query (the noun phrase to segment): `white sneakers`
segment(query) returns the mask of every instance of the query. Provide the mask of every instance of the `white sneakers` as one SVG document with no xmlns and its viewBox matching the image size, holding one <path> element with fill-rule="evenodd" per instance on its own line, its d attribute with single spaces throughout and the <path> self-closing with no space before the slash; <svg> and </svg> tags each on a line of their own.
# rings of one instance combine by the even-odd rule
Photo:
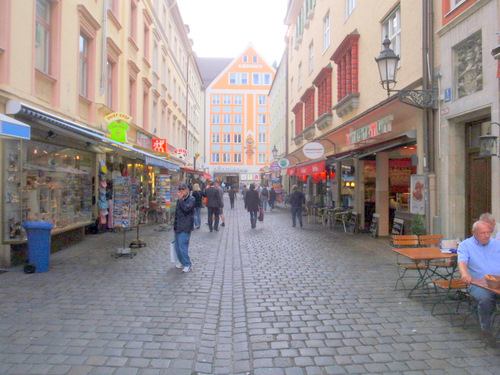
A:
<svg viewBox="0 0 500 375">
<path fill-rule="evenodd" d="M 191 271 L 192 267 L 193 266 L 188 266 L 184 267 L 182 272 L 185 273 L 187 273 Z"/>
<path fill-rule="evenodd" d="M 185 267 L 180 263 L 176 263 L 175 266 L 176 269 L 182 269 Z"/>
</svg>

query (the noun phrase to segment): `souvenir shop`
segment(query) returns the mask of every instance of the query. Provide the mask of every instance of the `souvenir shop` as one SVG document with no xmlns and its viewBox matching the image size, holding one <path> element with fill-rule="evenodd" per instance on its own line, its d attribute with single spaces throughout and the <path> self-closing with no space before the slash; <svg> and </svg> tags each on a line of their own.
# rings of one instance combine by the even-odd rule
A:
<svg viewBox="0 0 500 375">
<path fill-rule="evenodd" d="M 7 103 L 8 114 L 15 114 L 17 120 L 31 127 L 31 139 L 8 138 L 0 139 L 4 174 L 2 187 L 5 203 L 2 216 L 2 250 L 0 254 L 0 264 L 7 266 L 22 263 L 27 257 L 27 236 L 21 224 L 26 221 L 47 221 L 53 223 L 52 238 L 52 251 L 57 251 L 82 239 L 88 228 L 97 225 L 99 230 L 116 226 L 113 214 L 114 179 L 118 177 L 128 177 L 136 179 L 139 189 L 139 203 L 145 210 L 156 204 L 161 209 L 168 211 L 170 203 L 166 201 L 167 193 L 160 197 L 156 189 L 160 176 L 166 176 L 164 181 L 171 183 L 178 179 L 179 166 L 149 153 L 109 139 L 104 134 L 15 101 L 14 108 Z"/>
</svg>

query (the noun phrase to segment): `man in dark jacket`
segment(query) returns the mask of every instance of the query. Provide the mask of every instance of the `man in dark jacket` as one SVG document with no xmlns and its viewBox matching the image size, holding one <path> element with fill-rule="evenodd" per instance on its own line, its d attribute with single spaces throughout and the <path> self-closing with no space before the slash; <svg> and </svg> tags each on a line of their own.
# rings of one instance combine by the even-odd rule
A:
<svg viewBox="0 0 500 375">
<path fill-rule="evenodd" d="M 231 209 L 235 208 L 234 207 L 234 202 L 236 198 L 237 194 L 236 189 L 234 189 L 231 185 L 231 187 L 228 193 L 229 196 Z"/>
<path fill-rule="evenodd" d="M 250 214 L 251 226 L 252 230 L 256 228 L 257 217 L 259 210 L 260 204 L 260 200 L 258 192 L 255 190 L 255 186 L 254 184 L 250 184 L 250 190 L 246 193 L 245 200 L 245 205 L 247 209 Z"/>
<path fill-rule="evenodd" d="M 299 191 L 297 185 L 292 185 L 292 193 L 290 196 L 292 219 L 293 227 L 297 226 L 296 225 L 296 215 L 299 221 L 300 227 L 303 227 L 302 214 L 302 207 L 305 203 L 305 197 L 303 193 Z"/>
<path fill-rule="evenodd" d="M 205 195 L 207 199 L 208 223 L 210 232 L 214 229 L 218 232 L 219 220 L 220 208 L 223 206 L 220 194 L 216 187 L 215 187 L 213 183 L 205 190 Z"/>
<path fill-rule="evenodd" d="M 191 232 L 193 228 L 195 207 L 195 198 L 189 194 L 189 190 L 186 184 L 180 184 L 177 193 L 177 200 L 174 221 L 174 240 L 175 248 L 180 264 L 176 264 L 176 268 L 182 269 L 184 273 L 190 272 L 192 268 L 192 263 L 188 254 L 188 250 Z"/>
</svg>

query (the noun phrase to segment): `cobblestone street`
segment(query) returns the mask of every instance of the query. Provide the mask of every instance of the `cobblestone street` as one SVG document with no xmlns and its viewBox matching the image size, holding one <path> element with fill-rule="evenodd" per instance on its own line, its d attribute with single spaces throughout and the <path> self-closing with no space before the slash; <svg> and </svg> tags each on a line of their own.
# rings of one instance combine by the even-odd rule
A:
<svg viewBox="0 0 500 375">
<path fill-rule="evenodd" d="M 242 200 L 238 199 L 232 211 L 226 201 L 226 226 L 211 234 L 205 224 L 191 235 L 190 254 L 194 264 L 192 273 L 184 274 L 171 266 L 168 248 L 174 232 L 161 231 L 153 224 L 141 226 L 140 235 L 148 247 L 139 248 L 134 258 L 111 256 L 124 242 L 123 233 L 107 233 L 87 236 L 81 243 L 51 255 L 49 273 L 24 274 L 20 266 L 0 275 L 0 374 L 143 375 L 163 374 L 180 375 L 204 374 L 299 375 L 328 374 L 500 374 L 500 351 L 483 347 L 471 318 L 467 327 L 452 327 L 447 315 L 432 316 L 430 299 L 417 297 L 407 298 L 403 291 L 393 291 L 397 274 L 388 239 L 374 239 L 365 234 L 346 234 L 338 229 L 330 231 L 304 218 L 304 228 L 292 228 L 289 208 L 282 207 L 266 214 L 265 221 L 252 230 Z M 136 239 L 136 231 L 126 233 L 126 243 Z M 201 221 L 206 223 L 206 208 Z"/>
</svg>

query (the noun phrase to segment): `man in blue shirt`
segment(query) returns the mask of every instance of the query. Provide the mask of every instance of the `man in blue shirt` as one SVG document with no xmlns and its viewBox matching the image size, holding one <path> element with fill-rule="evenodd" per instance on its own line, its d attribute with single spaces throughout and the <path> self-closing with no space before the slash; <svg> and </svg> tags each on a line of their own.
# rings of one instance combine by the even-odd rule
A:
<svg viewBox="0 0 500 375">
<path fill-rule="evenodd" d="M 484 274 L 500 274 L 500 241 L 490 238 L 491 230 L 489 224 L 483 221 L 476 221 L 472 227 L 473 236 L 460 243 L 458 250 L 458 266 L 463 282 L 469 286 L 469 292 L 478 302 L 478 312 L 482 333 L 482 337 L 485 342 L 492 346 L 496 346 L 495 340 L 492 334 L 491 317 L 496 307 L 498 295 L 487 290 L 470 284 L 472 279 L 484 278 Z"/>
</svg>

